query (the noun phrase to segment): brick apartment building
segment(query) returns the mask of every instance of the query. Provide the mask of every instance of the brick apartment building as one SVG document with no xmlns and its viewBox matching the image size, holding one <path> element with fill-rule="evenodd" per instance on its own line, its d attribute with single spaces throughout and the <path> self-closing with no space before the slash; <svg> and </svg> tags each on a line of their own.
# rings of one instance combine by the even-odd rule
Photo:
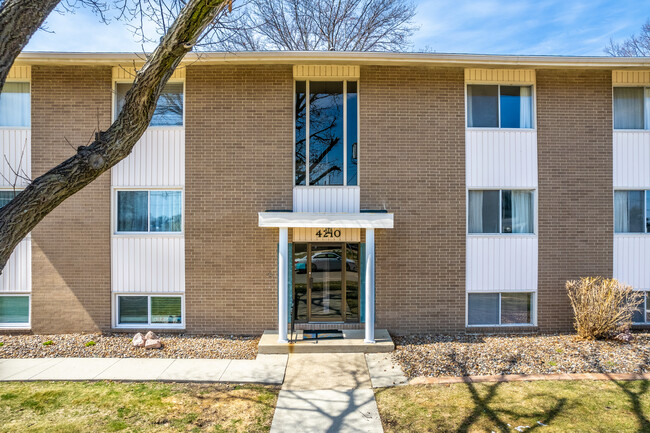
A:
<svg viewBox="0 0 650 433">
<path fill-rule="evenodd" d="M 587 275 L 613 276 L 639 290 L 650 290 L 650 63 L 648 59 L 316 52 L 268 52 L 264 53 L 211 53 L 186 59 L 165 88 L 150 126 L 129 157 L 55 210 L 17 248 L 0 278 L 0 329 L 48 333 L 148 329 L 184 331 L 190 333 L 255 333 L 274 328 L 284 340 L 291 314 L 299 326 L 365 328 L 368 342 L 377 326 L 394 332 L 561 331 L 572 328 L 572 314 L 563 282 Z M 18 59 L 0 98 L 0 148 L 3 154 L 0 204 L 6 203 L 25 183 L 71 155 L 74 147 L 86 144 L 98 128 L 107 129 L 133 79 L 134 54 L 24 53 Z M 643 309 L 634 319 L 641 325 L 650 320 Z"/>
</svg>

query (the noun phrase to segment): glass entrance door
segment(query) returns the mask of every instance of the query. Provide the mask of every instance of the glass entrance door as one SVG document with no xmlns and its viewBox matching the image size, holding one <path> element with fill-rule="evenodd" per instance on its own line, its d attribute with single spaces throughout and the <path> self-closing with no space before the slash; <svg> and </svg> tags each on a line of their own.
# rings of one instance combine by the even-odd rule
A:
<svg viewBox="0 0 650 433">
<path fill-rule="evenodd" d="M 310 306 L 311 308 L 310 321 L 343 321 L 343 277 L 342 264 L 344 261 L 342 244 L 336 244 L 332 245 L 326 244 L 316 244 L 311 244 L 311 276 L 310 280 L 311 286 Z"/>
<path fill-rule="evenodd" d="M 295 319 L 300 322 L 342 322 L 346 321 L 359 322 L 359 263 L 358 244 L 350 243 L 346 244 L 340 243 L 295 243 L 293 252 L 294 262 L 293 282 Z"/>
</svg>

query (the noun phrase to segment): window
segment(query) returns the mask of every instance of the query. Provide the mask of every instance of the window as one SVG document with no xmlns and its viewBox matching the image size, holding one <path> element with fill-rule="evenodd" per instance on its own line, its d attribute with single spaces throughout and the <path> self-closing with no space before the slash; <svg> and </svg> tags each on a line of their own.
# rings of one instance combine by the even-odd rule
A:
<svg viewBox="0 0 650 433">
<path fill-rule="evenodd" d="M 26 327 L 29 323 L 29 295 L 24 295 L 0 295 L 0 327 Z M 19 191 L 13 190 L 0 190 L 0 208 L 4 206 L 12 200 Z"/>
<path fill-rule="evenodd" d="M 467 85 L 467 115 L 468 127 L 505 128 L 533 128 L 533 119 L 532 86 L 475 85 Z"/>
<path fill-rule="evenodd" d="M 13 190 L 0 190 L 0 208 L 4 206 L 10 202 L 20 191 L 15 190 L 11 189 Z"/>
<path fill-rule="evenodd" d="M 168 83 L 164 88 L 158 100 L 155 111 L 149 126 L 183 126 L 183 111 L 184 107 L 183 90 L 183 83 Z M 132 83 L 116 83 L 116 93 L 115 116 L 116 118 L 123 106 L 126 94 L 132 86 Z"/>
<path fill-rule="evenodd" d="M 650 324 L 650 306 L 649 291 L 643 291 L 643 300 L 636 310 L 635 310 L 632 318 L 632 322 L 638 324 Z"/>
<path fill-rule="evenodd" d="M 614 208 L 615 212 L 614 219 L 616 233 L 650 233 L 650 195 L 649 191 L 637 190 L 621 190 L 615 192 L 614 196 L 615 200 Z"/>
<path fill-rule="evenodd" d="M 30 83 L 12 82 L 6 82 L 0 94 L 0 127 L 29 127 L 31 123 L 30 94 Z"/>
<path fill-rule="evenodd" d="M 650 129 L 650 88 L 636 87 L 615 87 L 613 91 L 614 105 L 613 109 L 614 113 L 614 129 Z"/>
<path fill-rule="evenodd" d="M 21 327 L 29 325 L 29 295 L 0 295 L 0 326 L 5 327 Z"/>
<path fill-rule="evenodd" d="M 134 295 L 117 295 L 117 325 L 124 325 L 147 326 L 175 326 L 182 325 L 182 296 Z"/>
<path fill-rule="evenodd" d="M 117 232 L 182 232 L 182 192 L 178 190 L 165 191 L 157 190 L 117 190 Z"/>
<path fill-rule="evenodd" d="M 295 108 L 295 185 L 357 185 L 358 139 L 358 108 L 357 83 L 353 81 L 296 81 Z"/>
<path fill-rule="evenodd" d="M 533 297 L 533 293 L 517 293 L 505 292 L 501 293 L 468 293 L 468 326 L 527 325 L 533 323 L 532 307 Z"/>
<path fill-rule="evenodd" d="M 534 233 L 534 210 L 533 191 L 523 190 L 469 190 L 468 232 L 475 234 L 481 233 L 486 234 L 508 233 L 530 234 Z"/>
</svg>

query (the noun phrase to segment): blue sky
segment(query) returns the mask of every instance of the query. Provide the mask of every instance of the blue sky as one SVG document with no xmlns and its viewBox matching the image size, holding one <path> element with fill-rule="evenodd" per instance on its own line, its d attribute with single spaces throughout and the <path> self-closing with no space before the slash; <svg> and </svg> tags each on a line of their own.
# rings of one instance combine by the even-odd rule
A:
<svg viewBox="0 0 650 433">
<path fill-rule="evenodd" d="M 419 28 L 413 40 L 414 49 L 448 53 L 515 54 L 548 55 L 601 55 L 610 38 L 620 40 L 638 32 L 641 26 L 650 15 L 650 8 L 644 0 L 541 0 L 501 1 L 497 0 L 423 0 L 418 2 L 416 21 Z M 55 12 L 48 18 L 47 26 L 52 33 L 40 31 L 33 37 L 26 49 L 30 51 L 68 51 L 139 52 L 143 50 L 123 23 L 103 24 L 88 11 L 80 10 L 75 13 L 59 14 Z"/>
</svg>

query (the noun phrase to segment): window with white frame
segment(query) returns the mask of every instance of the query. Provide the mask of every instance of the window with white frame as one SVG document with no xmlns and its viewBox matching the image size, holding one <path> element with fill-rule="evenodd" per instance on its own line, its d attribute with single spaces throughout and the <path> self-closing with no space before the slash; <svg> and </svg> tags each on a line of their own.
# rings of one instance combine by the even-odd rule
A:
<svg viewBox="0 0 650 433">
<path fill-rule="evenodd" d="M 28 326 L 29 322 L 30 302 L 30 296 L 26 294 L 0 294 L 0 327 L 23 327 Z"/>
<path fill-rule="evenodd" d="M 650 129 L 650 88 L 638 87 L 614 87 L 613 92 L 613 107 L 614 129 Z"/>
<path fill-rule="evenodd" d="M 467 87 L 467 127 L 497 128 L 511 128 L 528 129 L 533 128 L 533 90 L 531 86 L 495 85 L 471 84 Z"/>
<path fill-rule="evenodd" d="M 117 190 L 116 233 L 139 233 L 182 232 L 182 190 Z"/>
<path fill-rule="evenodd" d="M 469 190 L 468 195 L 468 234 L 508 234 L 512 233 L 527 234 L 534 234 L 534 193 L 530 190 Z"/>
<path fill-rule="evenodd" d="M 507 325 L 512 326 L 533 324 L 533 306 L 534 294 L 530 292 L 503 292 L 499 293 L 468 293 L 467 300 L 468 304 L 467 309 L 467 322 L 469 326 L 488 326 Z"/>
<path fill-rule="evenodd" d="M 650 306 L 649 291 L 642 291 L 643 299 L 641 303 L 633 313 L 632 322 L 636 324 L 650 324 Z"/>
<path fill-rule="evenodd" d="M 358 185 L 358 102 L 356 81 L 295 81 L 295 185 L 321 186 L 326 185 Z"/>
<path fill-rule="evenodd" d="M 614 195 L 615 201 L 614 208 L 615 212 L 614 217 L 615 229 L 615 233 L 650 233 L 650 191 L 642 190 L 617 190 Z"/>
<path fill-rule="evenodd" d="M 184 108 L 184 100 L 183 83 L 173 82 L 169 82 L 163 89 L 157 103 L 156 108 L 149 126 L 183 126 Z M 132 83 L 116 83 L 115 87 L 116 93 L 115 118 L 122 109 L 128 90 L 132 87 Z"/>
<path fill-rule="evenodd" d="M 20 191 L 12 189 L 3 189 L 5 190 L 0 190 L 0 208 L 4 206 L 10 202 Z"/>
<path fill-rule="evenodd" d="M 27 294 L 8 294 L 4 293 L 0 295 L 0 327 L 23 327 L 28 326 L 29 322 L 30 302 L 30 296 Z M 12 200 L 19 191 L 13 190 L 0 190 L 0 208 L 4 206 Z"/>
<path fill-rule="evenodd" d="M 0 93 L 0 127 L 15 127 L 20 128 L 29 127 L 31 123 L 30 94 L 30 82 L 6 82 L 3 87 Z"/>
<path fill-rule="evenodd" d="M 183 297 L 180 295 L 153 295 L 136 294 L 132 295 L 117 295 L 117 326 L 152 326 L 157 327 L 178 326 L 183 324 Z"/>
</svg>

